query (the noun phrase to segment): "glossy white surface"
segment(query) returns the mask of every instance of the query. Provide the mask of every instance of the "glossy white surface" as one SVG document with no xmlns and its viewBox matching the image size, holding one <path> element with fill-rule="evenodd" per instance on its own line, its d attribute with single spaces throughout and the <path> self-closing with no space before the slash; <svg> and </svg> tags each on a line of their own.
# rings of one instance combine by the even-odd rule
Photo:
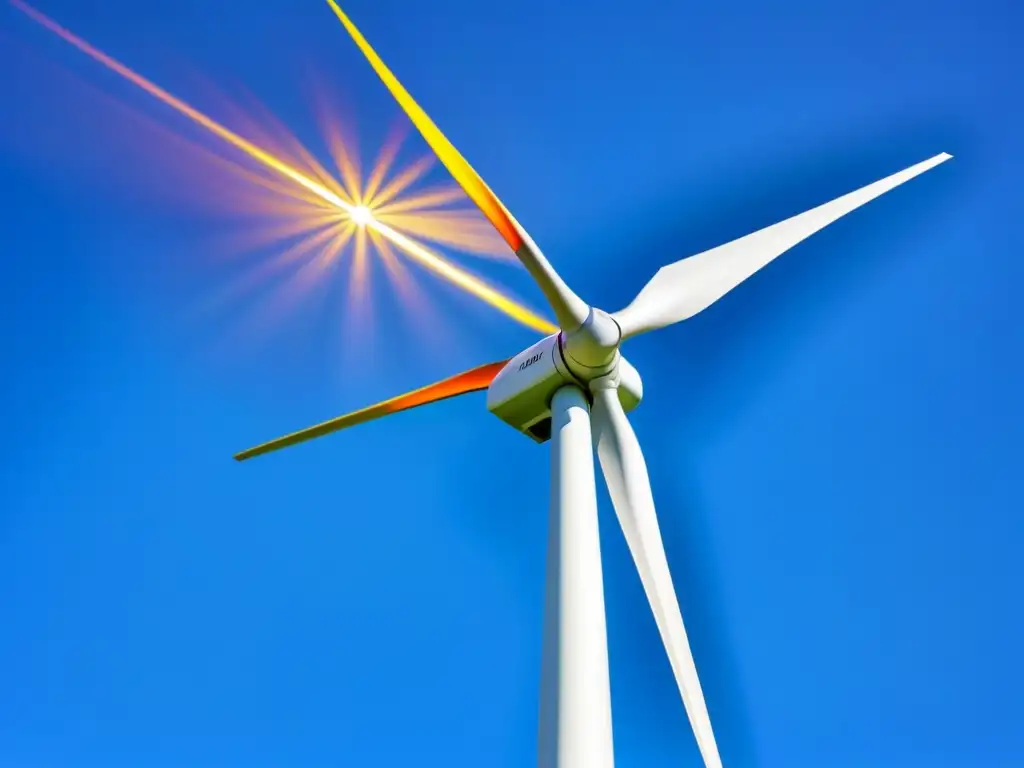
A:
<svg viewBox="0 0 1024 768">
<path fill-rule="evenodd" d="M 538 767 L 543 768 L 610 768 L 614 765 L 610 693 L 603 584 L 591 428 L 587 401 L 582 391 L 573 385 L 559 389 L 552 400 L 551 495 L 540 707 Z"/>
</svg>

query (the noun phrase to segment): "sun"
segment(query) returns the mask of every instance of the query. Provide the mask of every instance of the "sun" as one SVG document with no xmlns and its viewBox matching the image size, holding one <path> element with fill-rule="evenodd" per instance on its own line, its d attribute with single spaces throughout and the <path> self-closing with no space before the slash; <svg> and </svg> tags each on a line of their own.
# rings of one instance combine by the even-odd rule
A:
<svg viewBox="0 0 1024 768">
<path fill-rule="evenodd" d="M 364 227 L 370 223 L 373 219 L 373 213 L 366 205 L 357 205 L 352 208 L 350 212 L 351 219 L 357 226 Z"/>
</svg>

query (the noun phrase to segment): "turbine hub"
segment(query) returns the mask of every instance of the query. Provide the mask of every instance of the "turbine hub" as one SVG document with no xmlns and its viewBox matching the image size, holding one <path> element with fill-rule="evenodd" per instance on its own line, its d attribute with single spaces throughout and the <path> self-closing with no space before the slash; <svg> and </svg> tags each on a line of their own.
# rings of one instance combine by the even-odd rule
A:
<svg viewBox="0 0 1024 768">
<path fill-rule="evenodd" d="M 586 381 L 608 373 L 614 369 L 622 336 L 621 328 L 612 316 L 600 309 L 590 308 L 587 318 L 579 327 L 571 331 L 561 333 L 561 346 L 566 364 L 574 374 Z"/>
</svg>

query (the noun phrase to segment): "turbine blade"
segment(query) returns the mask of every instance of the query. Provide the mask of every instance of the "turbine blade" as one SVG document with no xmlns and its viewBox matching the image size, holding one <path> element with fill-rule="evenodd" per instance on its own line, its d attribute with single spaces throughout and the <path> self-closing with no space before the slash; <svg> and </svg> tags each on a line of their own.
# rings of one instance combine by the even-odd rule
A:
<svg viewBox="0 0 1024 768">
<path fill-rule="evenodd" d="M 615 387 L 596 390 L 592 412 L 594 439 L 600 463 L 618 518 L 650 604 L 705 766 L 709 768 L 721 768 L 721 760 L 669 570 L 658 524 L 645 461 L 639 443 L 622 407 Z"/>
<path fill-rule="evenodd" d="M 508 360 L 480 366 L 427 386 L 268 442 L 238 453 L 233 458 L 240 461 L 303 442 L 388 415 L 463 394 L 487 389 L 494 378 Z"/>
<path fill-rule="evenodd" d="M 512 249 L 540 287 L 563 330 L 574 330 L 582 324 L 588 315 L 589 307 L 563 281 L 531 238 L 477 173 L 450 142 L 389 69 L 340 7 L 335 0 L 326 0 L 382 81 L 450 173 Z"/>
<path fill-rule="evenodd" d="M 780 255 L 821 229 L 875 198 L 951 158 L 950 154 L 942 153 L 893 175 L 798 215 L 723 245 L 679 261 L 659 270 L 628 307 L 612 315 L 619 324 L 624 338 L 660 328 L 686 319 L 702 311 Z"/>
</svg>

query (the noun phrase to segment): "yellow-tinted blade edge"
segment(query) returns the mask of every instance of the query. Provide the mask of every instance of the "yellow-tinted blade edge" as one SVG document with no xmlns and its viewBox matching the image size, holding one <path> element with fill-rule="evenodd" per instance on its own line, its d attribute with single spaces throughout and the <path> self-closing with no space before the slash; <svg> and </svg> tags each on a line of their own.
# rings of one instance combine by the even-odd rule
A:
<svg viewBox="0 0 1024 768">
<path fill-rule="evenodd" d="M 485 390 L 508 361 L 501 361 L 481 366 L 413 391 L 279 438 L 238 453 L 234 457 L 238 462 L 319 437 L 384 416 L 471 392 Z"/>
<path fill-rule="evenodd" d="M 327 0 L 332 9 L 385 85 L 451 174 L 514 251 L 518 251 L 524 242 L 512 216 L 479 175 L 444 135 L 398 80 L 343 11 L 334 0 Z"/>
</svg>

